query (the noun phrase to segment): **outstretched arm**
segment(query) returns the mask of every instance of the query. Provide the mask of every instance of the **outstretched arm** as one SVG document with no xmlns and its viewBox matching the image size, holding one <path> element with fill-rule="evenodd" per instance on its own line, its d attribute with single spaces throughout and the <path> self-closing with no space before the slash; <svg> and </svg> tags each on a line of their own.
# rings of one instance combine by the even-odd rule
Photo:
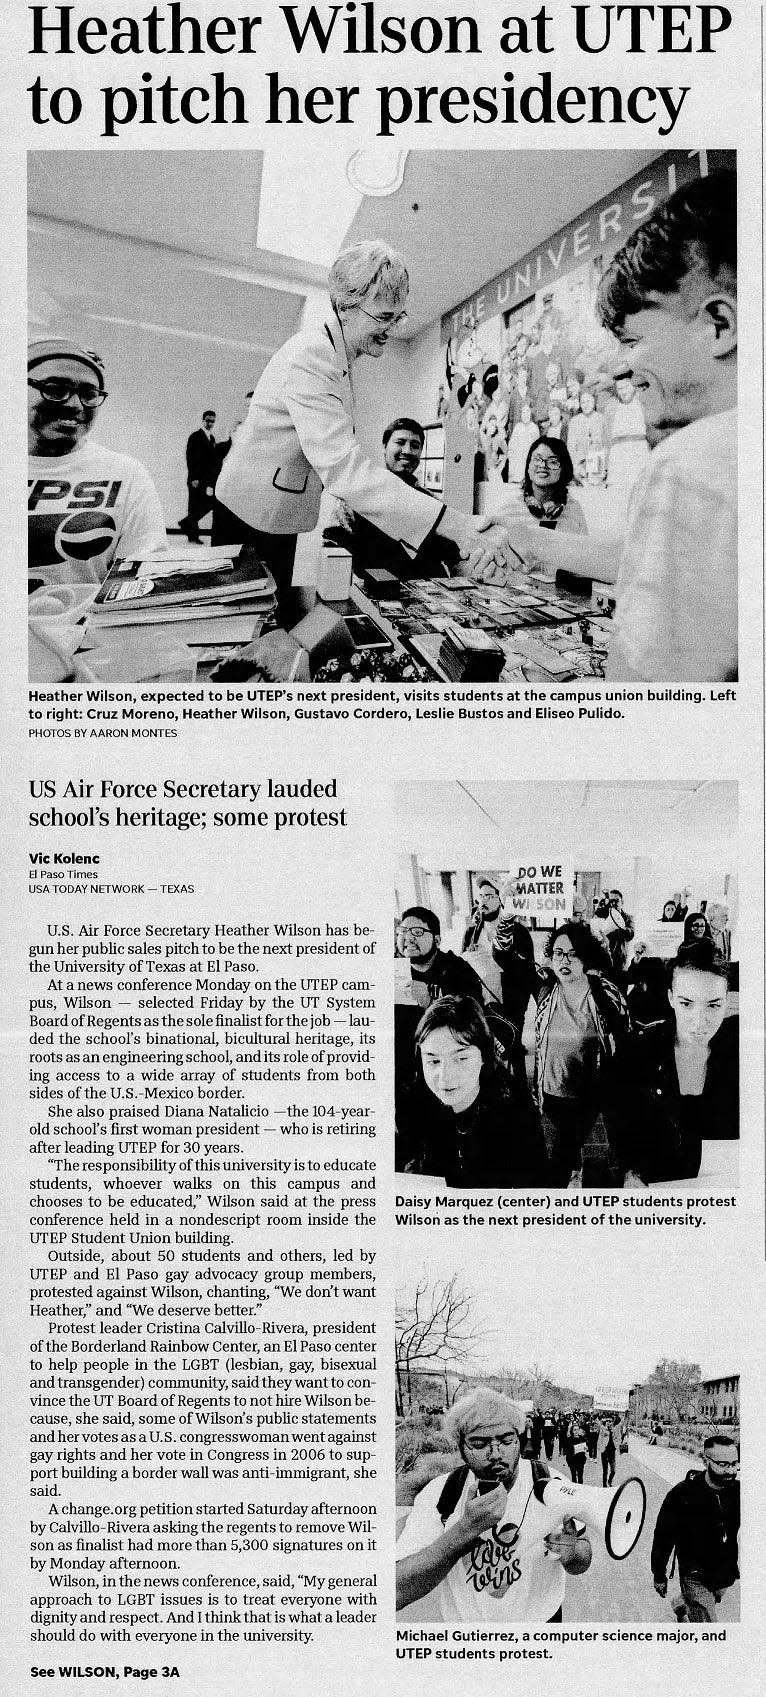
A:
<svg viewBox="0 0 766 1697">
<path fill-rule="evenodd" d="M 597 535 L 552 531 L 519 519 L 518 510 L 510 508 L 491 515 L 491 523 L 506 528 L 512 548 L 530 570 L 542 570 L 552 576 L 563 570 L 573 575 L 610 583 L 616 580 L 622 548 L 622 536 L 620 532 Z"/>
</svg>

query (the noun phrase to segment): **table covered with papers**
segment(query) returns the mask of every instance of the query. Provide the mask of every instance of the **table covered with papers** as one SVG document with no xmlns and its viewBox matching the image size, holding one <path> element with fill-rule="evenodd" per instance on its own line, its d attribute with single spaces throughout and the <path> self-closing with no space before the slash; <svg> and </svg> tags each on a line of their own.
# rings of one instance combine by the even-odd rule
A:
<svg viewBox="0 0 766 1697">
<path fill-rule="evenodd" d="M 611 624 L 612 599 L 590 584 L 548 579 L 520 571 L 511 575 L 503 587 L 453 578 L 402 581 L 397 596 L 374 603 L 361 596 L 360 600 L 394 640 L 403 644 L 434 676 L 450 681 L 552 682 L 604 676 Z M 473 632 L 481 636 L 473 658 L 460 665 L 461 634 L 470 638 Z M 495 651 L 495 670 L 481 670 L 490 651 L 487 639 Z"/>
</svg>

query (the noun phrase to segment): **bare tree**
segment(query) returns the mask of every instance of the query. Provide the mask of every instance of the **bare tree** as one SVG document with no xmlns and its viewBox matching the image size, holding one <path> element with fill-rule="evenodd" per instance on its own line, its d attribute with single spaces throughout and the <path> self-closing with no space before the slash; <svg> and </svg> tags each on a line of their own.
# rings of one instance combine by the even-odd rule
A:
<svg viewBox="0 0 766 1697">
<path fill-rule="evenodd" d="M 463 1287 L 457 1274 L 445 1279 L 431 1279 L 424 1269 L 413 1290 L 401 1293 L 397 1305 L 395 1330 L 396 1336 L 396 1407 L 399 1414 L 411 1411 L 413 1400 L 413 1378 L 420 1371 L 438 1369 L 443 1377 L 445 1406 L 449 1403 L 449 1372 L 472 1359 L 475 1346 L 487 1336 L 472 1320 L 473 1295 Z"/>
<path fill-rule="evenodd" d="M 551 1393 L 554 1389 L 554 1384 L 550 1370 L 539 1363 L 533 1363 L 528 1371 L 528 1380 L 530 1388 L 527 1394 L 535 1403 L 537 1407 L 547 1405 L 551 1399 Z"/>
<path fill-rule="evenodd" d="M 657 1413 L 667 1418 L 686 1419 L 696 1408 L 701 1379 L 700 1365 L 663 1358 L 656 1366 L 646 1383 L 646 1387 L 652 1393 Z"/>
<path fill-rule="evenodd" d="M 493 1382 L 509 1397 L 533 1402 L 537 1408 L 567 1408 L 579 1405 L 578 1394 L 574 1391 L 561 1387 L 555 1379 L 551 1369 L 537 1362 L 525 1367 L 500 1367 Z"/>
<path fill-rule="evenodd" d="M 530 1386 L 530 1371 L 525 1368 L 500 1367 L 495 1377 L 498 1389 L 510 1398 L 528 1400 L 532 1394 Z"/>
</svg>

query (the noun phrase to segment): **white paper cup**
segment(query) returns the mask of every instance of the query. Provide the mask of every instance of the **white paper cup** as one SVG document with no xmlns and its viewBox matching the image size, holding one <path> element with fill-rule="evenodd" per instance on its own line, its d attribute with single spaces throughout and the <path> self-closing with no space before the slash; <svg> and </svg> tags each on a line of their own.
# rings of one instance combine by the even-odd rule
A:
<svg viewBox="0 0 766 1697">
<path fill-rule="evenodd" d="M 317 578 L 317 588 L 320 598 L 326 601 L 338 601 L 348 599 L 351 587 L 352 565 L 351 554 L 345 549 L 330 547 L 322 549 Z"/>
</svg>

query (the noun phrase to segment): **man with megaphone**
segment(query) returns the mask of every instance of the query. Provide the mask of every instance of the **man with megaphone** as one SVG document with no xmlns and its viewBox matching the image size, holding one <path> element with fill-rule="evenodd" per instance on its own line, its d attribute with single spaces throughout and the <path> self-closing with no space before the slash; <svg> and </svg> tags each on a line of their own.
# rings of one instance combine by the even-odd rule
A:
<svg viewBox="0 0 766 1697">
<path fill-rule="evenodd" d="M 589 1567 L 592 1555 L 590 1541 L 577 1523 L 579 1497 L 569 1496 L 550 1506 L 543 1499 L 548 1488 L 566 1483 L 551 1476 L 547 1463 L 521 1458 L 521 1440 L 526 1420 L 516 1404 L 490 1387 L 478 1386 L 457 1400 L 444 1419 L 445 1434 L 459 1447 L 462 1466 L 429 1482 L 417 1495 L 397 1548 L 397 1606 L 400 1610 L 418 1603 L 417 1618 L 450 1622 L 486 1620 L 500 1624 L 516 1620 L 548 1622 L 561 1619 L 567 1574 L 580 1575 Z M 590 1495 L 614 1496 L 600 1491 Z"/>
</svg>

